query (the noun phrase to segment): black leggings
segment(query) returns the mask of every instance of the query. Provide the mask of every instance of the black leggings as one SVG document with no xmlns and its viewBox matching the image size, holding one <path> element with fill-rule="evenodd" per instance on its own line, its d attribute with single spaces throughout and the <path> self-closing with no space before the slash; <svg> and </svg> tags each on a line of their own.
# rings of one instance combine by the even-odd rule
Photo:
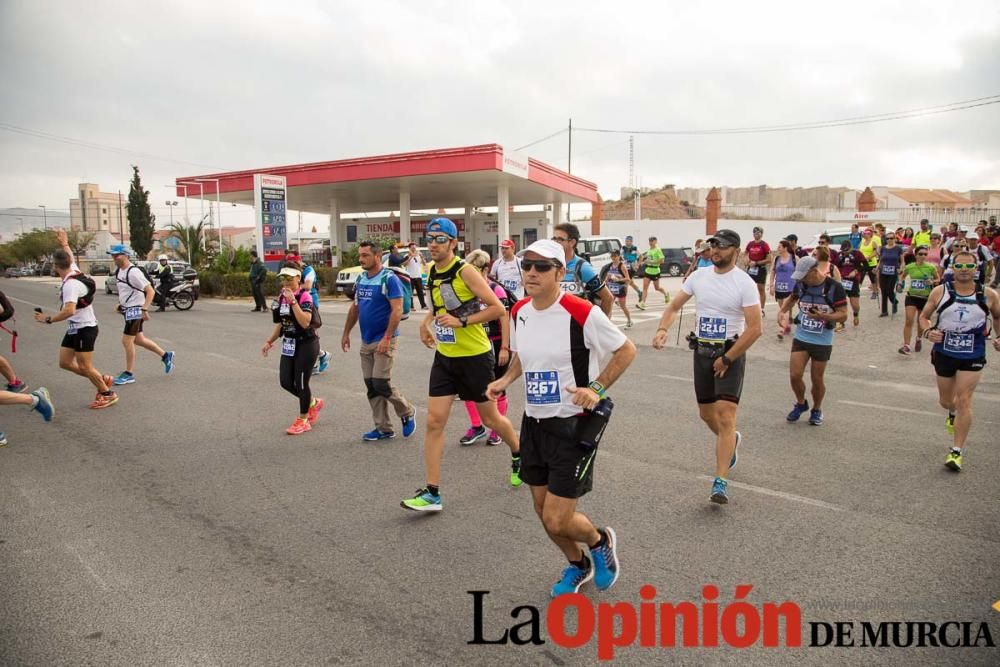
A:
<svg viewBox="0 0 1000 667">
<path fill-rule="evenodd" d="M 300 414 L 306 414 L 311 406 L 312 398 L 309 382 L 313 367 L 319 354 L 320 345 L 318 336 L 308 340 L 298 340 L 294 356 L 281 356 L 279 373 L 281 387 L 299 398 Z"/>
<path fill-rule="evenodd" d="M 895 290 L 898 278 L 897 274 L 879 274 L 879 287 L 881 294 L 881 310 L 884 315 L 888 312 L 888 302 L 891 301 L 894 313 L 898 307 L 897 296 Z"/>
</svg>

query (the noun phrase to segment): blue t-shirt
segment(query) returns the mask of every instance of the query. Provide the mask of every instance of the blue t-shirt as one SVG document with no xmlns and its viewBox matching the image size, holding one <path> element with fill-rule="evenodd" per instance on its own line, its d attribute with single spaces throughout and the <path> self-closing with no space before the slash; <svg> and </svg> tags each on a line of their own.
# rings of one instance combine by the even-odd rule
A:
<svg viewBox="0 0 1000 667">
<path fill-rule="evenodd" d="M 578 256 L 574 256 L 567 265 L 566 272 L 560 286 L 563 292 L 585 298 L 585 293 L 594 294 L 601 289 L 602 283 L 598 272 L 591 263 Z M 576 282 L 576 265 L 581 262 L 579 277 L 583 284 L 582 289 Z"/>
<path fill-rule="evenodd" d="M 317 278 L 315 270 L 312 266 L 305 266 L 302 276 L 302 283 L 306 282 L 311 275 L 313 282 L 310 290 L 310 294 L 314 304 L 318 309 L 319 301 L 319 294 L 317 284 Z"/>
<path fill-rule="evenodd" d="M 899 268 L 902 263 L 902 257 L 906 251 L 906 247 L 898 244 L 890 248 L 883 245 L 880 255 L 880 259 L 882 266 L 881 272 L 888 275 L 894 275 L 898 273 Z"/>
<path fill-rule="evenodd" d="M 698 269 L 706 267 L 713 266 L 713 264 L 711 260 L 707 258 L 699 256 L 697 260 L 696 268 Z"/>
<path fill-rule="evenodd" d="M 824 320 L 809 316 L 808 310 L 814 307 L 823 313 L 832 313 L 838 307 L 846 304 L 847 300 L 846 292 L 841 284 L 828 277 L 822 284 L 814 286 L 808 286 L 803 283 L 798 284 L 795 288 L 795 294 L 799 295 L 797 306 L 799 310 L 799 319 L 794 338 L 803 342 L 819 345 L 829 346 L 833 344 L 834 338 L 834 330 L 832 325 L 828 326 Z M 826 299 L 827 294 L 831 295 L 832 305 Z"/>
<path fill-rule="evenodd" d="M 390 270 L 384 268 L 372 278 L 366 271 L 362 273 L 356 285 L 355 300 L 357 304 L 362 341 L 366 344 L 377 343 L 384 335 L 390 319 L 391 311 L 390 299 L 403 298 L 404 292 L 402 284 L 398 277 Z M 398 335 L 398 329 L 392 333 L 394 337 Z"/>
<path fill-rule="evenodd" d="M 854 232 L 849 235 L 849 240 L 852 246 L 852 249 L 857 250 L 859 249 L 862 238 L 862 234 L 859 232 Z"/>
</svg>

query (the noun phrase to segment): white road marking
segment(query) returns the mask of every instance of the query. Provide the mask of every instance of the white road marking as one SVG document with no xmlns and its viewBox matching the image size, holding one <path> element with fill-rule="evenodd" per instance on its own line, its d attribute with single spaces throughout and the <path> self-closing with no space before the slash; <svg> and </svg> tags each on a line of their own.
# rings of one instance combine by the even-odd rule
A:
<svg viewBox="0 0 1000 667">
<path fill-rule="evenodd" d="M 11 296 L 7 297 L 12 301 L 23 303 L 37 308 L 45 308 L 40 304 L 39 304 Z"/>
<path fill-rule="evenodd" d="M 837 402 L 842 404 L 860 407 L 875 410 L 884 410 L 893 411 L 924 416 L 937 416 L 925 410 L 919 410 L 882 405 L 875 405 L 867 403 L 845 400 L 838 400 Z"/>
<path fill-rule="evenodd" d="M 775 490 L 733 481 L 729 479 L 728 484 L 736 488 L 742 489 L 797 502 L 821 508 L 839 512 L 847 511 L 846 509 L 823 501 Z M 699 478 L 713 482 L 715 478 L 705 475 L 699 475 Z"/>
<path fill-rule="evenodd" d="M 693 382 L 693 378 L 687 377 L 664 374 L 657 374 L 656 378 L 657 377 L 674 380 L 688 382 Z"/>
<path fill-rule="evenodd" d="M 83 556 L 75 546 L 70 544 L 65 544 L 66 549 L 76 557 L 81 564 L 91 576 L 98 584 L 102 590 L 108 590 L 109 588 L 107 584 L 91 565 Z"/>
</svg>

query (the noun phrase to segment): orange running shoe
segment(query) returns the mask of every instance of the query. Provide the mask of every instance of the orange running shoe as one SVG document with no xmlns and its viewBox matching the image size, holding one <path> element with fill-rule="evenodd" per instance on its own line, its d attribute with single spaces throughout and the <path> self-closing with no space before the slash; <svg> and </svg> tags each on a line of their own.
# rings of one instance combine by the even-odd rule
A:
<svg viewBox="0 0 1000 667">
<path fill-rule="evenodd" d="M 307 419 L 297 418 L 290 427 L 285 432 L 290 435 L 296 435 L 304 433 L 311 430 L 311 425 Z"/>
<path fill-rule="evenodd" d="M 106 385 L 109 391 L 113 386 L 113 377 L 110 375 L 102 375 L 102 379 Z"/>
<path fill-rule="evenodd" d="M 92 409 L 101 409 L 106 408 L 114 404 L 118 401 L 118 397 L 116 393 L 112 392 L 108 395 L 98 393 L 96 396 L 94 401 L 88 406 Z"/>
<path fill-rule="evenodd" d="M 325 401 L 321 398 L 316 398 L 308 411 L 308 421 L 310 425 L 315 424 L 318 419 L 320 411 L 325 407 Z"/>
</svg>

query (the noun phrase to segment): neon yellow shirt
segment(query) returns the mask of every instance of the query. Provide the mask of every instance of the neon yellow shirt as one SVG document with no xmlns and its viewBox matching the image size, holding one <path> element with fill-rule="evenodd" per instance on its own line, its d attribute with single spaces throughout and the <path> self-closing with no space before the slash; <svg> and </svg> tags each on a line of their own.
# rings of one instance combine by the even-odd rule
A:
<svg viewBox="0 0 1000 667">
<path fill-rule="evenodd" d="M 878 260 L 877 249 L 881 247 L 881 240 L 876 236 L 872 236 L 871 241 L 867 243 L 863 238 L 862 240 L 859 249 L 863 256 L 867 259 L 870 266 L 877 266 Z"/>
<path fill-rule="evenodd" d="M 492 352 L 492 345 L 489 340 L 485 327 L 478 325 L 472 325 L 465 327 L 442 327 L 433 322 L 431 326 L 437 341 L 437 351 L 444 356 L 453 357 L 469 357 Z M 462 268 L 451 281 L 451 286 L 459 300 L 463 303 L 479 298 L 469 288 L 461 276 Z M 431 292 L 434 316 L 446 313 L 441 293 L 440 286 L 443 281 L 436 277 L 432 282 Z M 445 273 L 460 261 L 456 256 L 442 271 L 434 270 L 439 275 Z"/>
</svg>

